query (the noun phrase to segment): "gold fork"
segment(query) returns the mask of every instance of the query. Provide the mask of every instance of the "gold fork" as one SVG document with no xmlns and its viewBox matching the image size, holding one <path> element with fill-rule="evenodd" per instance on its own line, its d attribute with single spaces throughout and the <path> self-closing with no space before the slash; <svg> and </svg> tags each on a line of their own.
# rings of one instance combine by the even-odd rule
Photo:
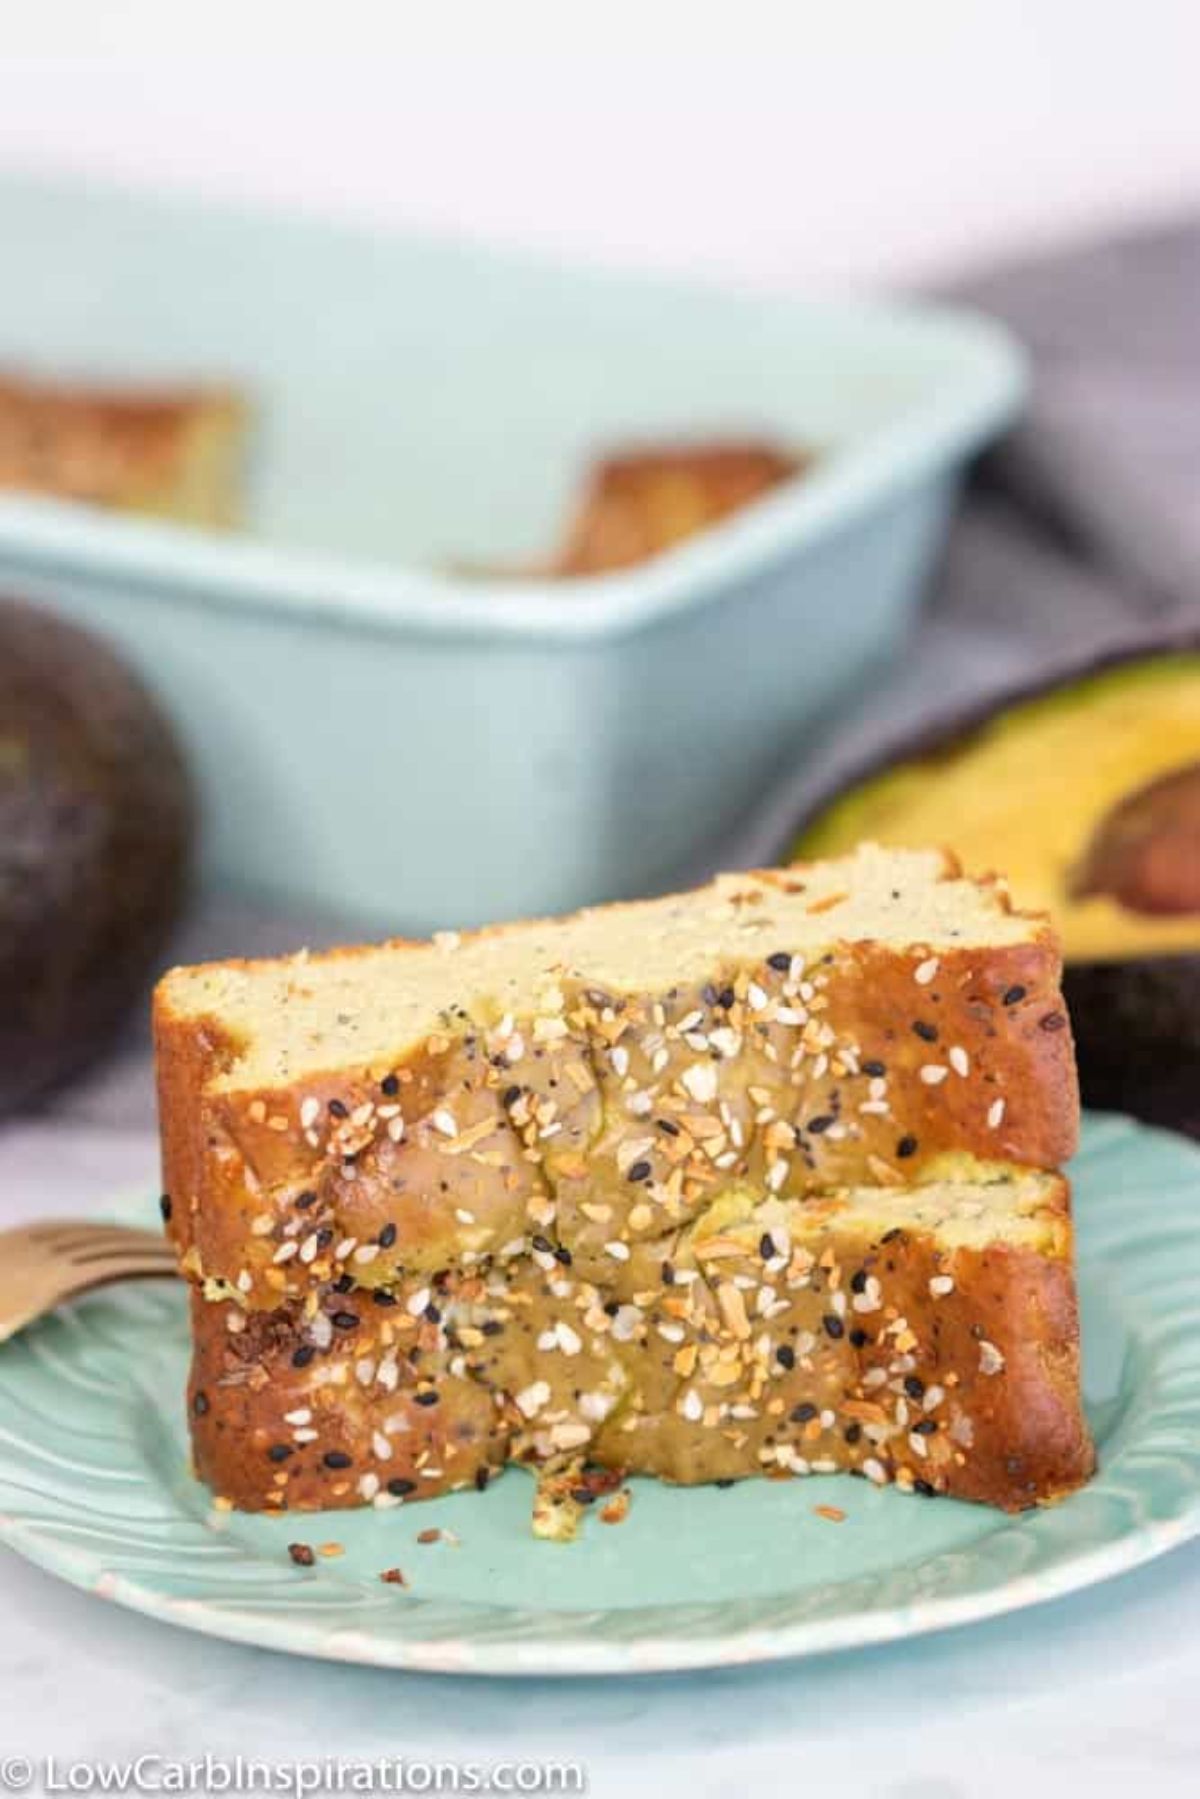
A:
<svg viewBox="0 0 1200 1799">
<path fill-rule="evenodd" d="M 137 1228 L 85 1220 L 53 1220 L 0 1231 L 0 1343 L 77 1295 L 103 1285 L 132 1278 L 174 1276 L 177 1270 L 173 1249 L 158 1233 Z"/>
</svg>

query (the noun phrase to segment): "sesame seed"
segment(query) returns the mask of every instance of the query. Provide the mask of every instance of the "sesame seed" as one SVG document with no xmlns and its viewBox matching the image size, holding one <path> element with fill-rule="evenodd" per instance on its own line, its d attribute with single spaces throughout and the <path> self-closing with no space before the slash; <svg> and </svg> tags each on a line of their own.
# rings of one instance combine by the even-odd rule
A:
<svg viewBox="0 0 1200 1799">
<path fill-rule="evenodd" d="M 827 1335 L 833 1339 L 839 1339 L 844 1335 L 845 1327 L 842 1319 L 834 1313 L 824 1314 L 822 1324 Z"/>
<path fill-rule="evenodd" d="M 352 1458 L 344 1452 L 339 1450 L 332 1450 L 325 1453 L 322 1459 L 325 1466 L 333 1470 L 342 1470 L 352 1467 Z"/>
<path fill-rule="evenodd" d="M 949 1071 L 946 1066 L 938 1064 L 923 1064 L 919 1072 L 920 1078 L 923 1083 L 930 1086 L 936 1086 L 948 1078 Z"/>
<path fill-rule="evenodd" d="M 1022 984 L 1015 984 L 1006 989 L 1002 997 L 1002 1004 L 1007 1007 L 1015 1005 L 1025 998 L 1027 990 Z"/>
<path fill-rule="evenodd" d="M 983 1339 L 980 1344 L 979 1367 L 981 1374 L 988 1376 L 999 1374 L 1005 1367 L 1005 1359 L 1002 1353 L 995 1344 Z"/>
<path fill-rule="evenodd" d="M 887 1478 L 886 1472 L 882 1464 L 875 1458 L 866 1458 L 862 1464 L 862 1470 L 868 1479 L 877 1484 L 886 1484 Z"/>
<path fill-rule="evenodd" d="M 940 965 L 939 959 L 935 957 L 929 957 L 918 965 L 914 971 L 914 980 L 918 985 L 927 986 L 936 978 Z"/>
<path fill-rule="evenodd" d="M 901 1159 L 906 1159 L 914 1155 L 918 1147 L 918 1141 L 916 1137 L 907 1134 L 899 1140 L 896 1146 L 896 1156 Z"/>
<path fill-rule="evenodd" d="M 952 1069 L 961 1077 L 966 1078 L 970 1071 L 970 1060 L 967 1052 L 961 1045 L 953 1045 L 948 1052 L 948 1060 Z"/>
<path fill-rule="evenodd" d="M 931 1278 L 928 1284 L 930 1295 L 936 1298 L 945 1297 L 953 1291 L 955 1283 L 952 1276 L 941 1274 Z"/>
<path fill-rule="evenodd" d="M 341 1120 L 348 1117 L 348 1108 L 340 1099 L 334 1098 L 328 1101 L 327 1108 L 329 1114 L 335 1118 Z"/>
<path fill-rule="evenodd" d="M 693 1099 L 700 1103 L 709 1103 L 715 1099 L 717 1093 L 718 1079 L 715 1066 L 710 1063 L 694 1063 L 684 1070 L 680 1078 L 683 1086 Z"/>
<path fill-rule="evenodd" d="M 915 1020 L 912 1025 L 913 1032 L 923 1041 L 931 1043 L 938 1041 L 939 1032 L 936 1025 L 920 1020 Z"/>
<path fill-rule="evenodd" d="M 458 1133 L 458 1125 L 452 1113 L 445 1108 L 436 1108 L 431 1115 L 431 1122 L 434 1128 L 441 1134 L 449 1138 L 454 1138 Z"/>
<path fill-rule="evenodd" d="M 1006 1102 L 1002 1096 L 992 1102 L 988 1109 L 987 1116 L 987 1125 L 989 1129 L 994 1130 L 1000 1126 L 1005 1116 Z"/>
<path fill-rule="evenodd" d="M 380 1084 L 382 1093 L 389 1098 L 395 1096 L 399 1091 L 400 1084 L 397 1075 L 392 1073 L 384 1077 Z"/>
<path fill-rule="evenodd" d="M 774 952 L 766 958 L 767 966 L 777 972 L 784 973 L 790 973 L 792 959 L 789 952 Z"/>
<path fill-rule="evenodd" d="M 637 1183 L 649 1180 L 652 1170 L 650 1162 L 644 1159 L 639 1159 L 628 1169 L 626 1177 L 630 1182 Z"/>
<path fill-rule="evenodd" d="M 613 1259 L 619 1262 L 627 1262 L 630 1258 L 630 1250 L 628 1245 L 617 1240 L 612 1240 L 604 1245 L 605 1253 Z"/>
</svg>

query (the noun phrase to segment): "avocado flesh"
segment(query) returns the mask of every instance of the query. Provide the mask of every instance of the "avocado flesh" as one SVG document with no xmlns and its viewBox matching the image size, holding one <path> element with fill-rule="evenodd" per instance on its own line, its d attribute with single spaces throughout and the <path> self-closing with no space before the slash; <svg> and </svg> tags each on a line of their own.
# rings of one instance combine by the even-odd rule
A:
<svg viewBox="0 0 1200 1799">
<path fill-rule="evenodd" d="M 839 854 L 863 839 L 894 846 L 948 845 L 973 872 L 994 868 L 1007 875 L 1017 905 L 1049 911 L 1060 933 L 1067 963 L 1113 963 L 1200 953 L 1200 913 L 1136 910 L 1107 893 L 1086 891 L 1079 878 L 1092 845 L 1118 807 L 1165 776 L 1200 764 L 1200 652 L 1145 656 L 1071 681 L 1051 692 L 1015 702 L 938 750 L 903 761 L 840 795 L 809 823 L 792 848 L 801 859 Z"/>
</svg>

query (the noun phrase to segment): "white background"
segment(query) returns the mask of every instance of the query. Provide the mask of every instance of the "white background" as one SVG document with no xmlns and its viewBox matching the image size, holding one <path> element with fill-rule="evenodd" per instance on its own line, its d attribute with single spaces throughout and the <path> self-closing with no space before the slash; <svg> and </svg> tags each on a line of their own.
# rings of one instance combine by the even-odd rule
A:
<svg viewBox="0 0 1200 1799">
<path fill-rule="evenodd" d="M 318 210 L 558 247 L 589 258 L 696 268 L 772 285 L 859 286 L 913 279 L 1006 249 L 1179 208 L 1200 196 L 1200 7 L 1195 0 L 800 0 L 678 4 L 673 0 L 229 0 L 0 0 L 0 165 L 67 167 L 141 182 L 273 199 Z"/>
</svg>

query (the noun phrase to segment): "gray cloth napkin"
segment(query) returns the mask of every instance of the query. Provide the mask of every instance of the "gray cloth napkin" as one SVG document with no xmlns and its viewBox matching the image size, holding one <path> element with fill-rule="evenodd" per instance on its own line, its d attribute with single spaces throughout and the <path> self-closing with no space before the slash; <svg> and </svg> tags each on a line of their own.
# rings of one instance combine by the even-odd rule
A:
<svg viewBox="0 0 1200 1799">
<path fill-rule="evenodd" d="M 1200 624 L 1200 238 L 1200 224 L 1184 223 L 1005 269 L 958 286 L 948 295 L 1006 320 L 1033 353 L 1035 391 L 1023 420 L 977 473 L 948 547 L 924 620 L 889 684 L 876 687 L 774 793 L 718 858 L 729 865 L 749 865 L 777 854 L 808 797 L 919 722 L 1108 647 L 1138 640 L 1169 625 Z M 103 1065 L 40 1108 L 40 1123 L 0 1133 L 0 1193 L 7 1196 L 31 1181 L 55 1122 L 75 1121 L 88 1143 L 99 1126 L 123 1131 L 121 1168 L 141 1154 L 150 1169 L 153 1097 L 146 1028 L 138 1021 Z M 337 940 L 337 920 L 285 917 L 217 896 L 202 902 L 174 948 L 173 960 L 284 951 Z"/>
</svg>

